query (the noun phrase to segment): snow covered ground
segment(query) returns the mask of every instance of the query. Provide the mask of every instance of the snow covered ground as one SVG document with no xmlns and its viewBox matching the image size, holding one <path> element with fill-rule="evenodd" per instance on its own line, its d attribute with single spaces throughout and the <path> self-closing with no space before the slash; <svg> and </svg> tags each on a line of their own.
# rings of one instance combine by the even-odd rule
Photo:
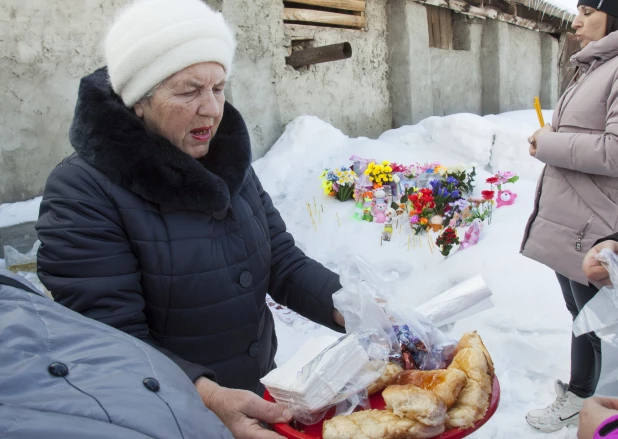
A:
<svg viewBox="0 0 618 439">
<path fill-rule="evenodd" d="M 542 165 L 528 155 L 527 137 L 539 126 L 533 110 L 483 117 L 467 114 L 430 118 L 416 125 L 386 132 L 377 140 L 348 138 L 335 128 L 312 116 L 301 117 L 290 124 L 281 138 L 266 156 L 253 164 L 265 188 L 269 192 L 300 247 L 309 255 L 335 270 L 350 254 L 360 254 L 380 269 L 398 271 L 400 278 L 396 286 L 396 296 L 404 306 L 415 306 L 473 275 L 481 274 L 493 290 L 495 307 L 457 323 L 451 333 L 454 338 L 469 330 L 478 330 L 494 358 L 502 390 L 501 406 L 493 419 L 473 437 L 480 438 L 544 437 L 553 439 L 577 437 L 575 428 L 548 435 L 538 433 L 526 425 L 525 412 L 542 407 L 554 400 L 553 381 L 558 378 L 569 381 L 570 320 L 553 271 L 520 255 L 519 248 L 525 224 L 532 209 L 535 186 Z M 380 245 L 381 225 L 352 220 L 354 202 L 343 203 L 323 195 L 319 177 L 324 168 L 346 165 L 353 154 L 364 157 L 406 164 L 419 161 L 441 161 L 445 164 L 476 163 L 493 171 L 514 171 L 523 179 L 509 188 L 520 195 L 514 205 L 495 210 L 491 226 L 485 227 L 479 245 L 444 259 L 437 251 L 432 254 L 425 239 L 422 247 L 412 247 L 408 252 L 407 239 L 408 227 L 394 233 L 393 240 Z M 283 363 L 310 337 L 331 332 L 303 319 L 290 320 L 290 315 L 282 315 L 276 321 L 279 340 L 278 364 Z M 319 210 L 325 209 L 316 232 L 313 227 L 305 205 L 315 199 Z M 483 183 L 490 173 L 480 170 L 477 191 L 488 188 Z M 551 121 L 551 112 L 545 112 L 545 120 Z"/>
<path fill-rule="evenodd" d="M 534 111 L 522 111 L 483 117 L 467 114 L 430 118 L 416 125 L 389 131 L 376 140 L 346 137 L 337 129 L 315 117 L 305 116 L 293 121 L 267 155 L 253 165 L 301 249 L 335 271 L 351 254 L 360 254 L 379 270 L 400 273 L 394 292 L 402 306 L 414 307 L 454 285 L 480 273 L 493 290 L 495 307 L 480 314 L 457 322 L 450 334 L 456 338 L 467 331 L 478 330 L 493 356 L 502 389 L 502 398 L 499 410 L 491 421 L 472 437 L 478 438 L 576 438 L 576 429 L 568 429 L 549 435 L 537 433 L 527 425 L 524 416 L 528 410 L 542 407 L 554 400 L 553 381 L 558 378 L 569 381 L 569 350 L 571 323 L 552 270 L 519 255 L 519 247 L 525 224 L 532 209 L 535 186 L 542 165 L 528 155 L 527 137 L 539 126 Z M 482 183 L 492 173 L 499 170 L 517 172 L 523 179 L 508 188 L 519 194 L 515 205 L 494 210 L 492 224 L 485 227 L 479 245 L 444 259 L 436 250 L 432 255 L 426 240 L 409 250 L 407 243 L 409 227 L 394 232 L 393 241 L 380 244 L 381 225 L 353 221 L 353 202 L 343 203 L 323 195 L 319 177 L 324 168 L 348 165 L 351 155 L 403 163 L 440 161 L 444 164 L 478 163 L 477 192 L 488 187 Z M 276 319 L 279 342 L 278 363 L 283 364 L 307 339 L 331 332 L 299 317 L 277 310 Z M 36 219 L 40 199 L 24 203 L 0 206 L 0 225 Z M 312 225 L 305 205 L 315 202 L 319 209 L 317 232 Z M 544 118 L 550 122 L 552 114 L 548 110 Z"/>
</svg>

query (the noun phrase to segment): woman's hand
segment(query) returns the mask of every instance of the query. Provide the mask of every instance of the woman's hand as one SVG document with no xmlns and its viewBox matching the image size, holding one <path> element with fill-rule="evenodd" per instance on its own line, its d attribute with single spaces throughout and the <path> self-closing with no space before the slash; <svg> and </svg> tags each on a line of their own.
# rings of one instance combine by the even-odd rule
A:
<svg viewBox="0 0 618 439">
<path fill-rule="evenodd" d="M 206 407 L 212 411 L 226 426 L 236 439 L 283 439 L 280 435 L 261 427 L 261 421 L 271 424 L 278 423 L 286 423 L 291 421 L 292 417 L 291 413 L 279 404 L 268 402 L 248 391 L 225 388 L 205 378 L 200 378 L 194 383 Z"/>
<path fill-rule="evenodd" d="M 615 253 L 618 253 L 618 242 L 612 240 L 608 240 L 594 246 L 585 256 L 582 266 L 584 272 L 589 282 L 599 286 L 604 286 L 611 285 L 611 281 L 607 270 L 596 257 L 602 249 L 608 249 Z"/>
<path fill-rule="evenodd" d="M 333 314 L 333 318 L 334 322 L 341 326 L 345 327 L 345 320 L 343 316 L 338 310 L 334 310 Z"/>
<path fill-rule="evenodd" d="M 546 124 L 546 125 L 535 132 L 532 136 L 527 139 L 530 145 L 529 152 L 532 157 L 536 157 L 537 144 L 537 140 L 543 135 L 550 132 L 555 132 L 555 130 L 550 124 Z"/>
<path fill-rule="evenodd" d="M 579 420 L 578 439 L 592 439 L 596 430 L 602 422 L 610 417 L 618 414 L 618 400 L 607 398 L 593 397 L 585 400 L 582 409 L 579 413 Z"/>
</svg>

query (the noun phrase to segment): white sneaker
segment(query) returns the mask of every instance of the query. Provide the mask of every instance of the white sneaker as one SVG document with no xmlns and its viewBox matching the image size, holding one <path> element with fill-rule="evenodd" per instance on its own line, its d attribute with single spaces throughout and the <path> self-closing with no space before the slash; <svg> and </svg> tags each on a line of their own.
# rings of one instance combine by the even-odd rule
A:
<svg viewBox="0 0 618 439">
<path fill-rule="evenodd" d="M 565 426 L 578 425 L 579 419 L 579 412 L 582 408 L 584 399 L 567 390 L 568 386 L 558 379 L 555 384 L 555 388 L 557 395 L 556 400 L 550 405 L 543 409 L 530 411 L 526 416 L 527 422 L 533 427 L 543 432 L 551 432 L 559 430 Z"/>
</svg>

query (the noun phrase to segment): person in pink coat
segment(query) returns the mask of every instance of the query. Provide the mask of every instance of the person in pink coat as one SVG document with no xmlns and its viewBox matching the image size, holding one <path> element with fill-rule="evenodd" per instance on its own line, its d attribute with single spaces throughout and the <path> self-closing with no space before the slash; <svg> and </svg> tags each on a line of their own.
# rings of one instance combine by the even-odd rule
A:
<svg viewBox="0 0 618 439">
<path fill-rule="evenodd" d="M 578 7 L 579 13 L 572 25 L 583 49 L 572 57 L 572 62 L 580 68 L 576 79 L 567 89 L 557 104 L 551 124 L 536 131 L 529 139 L 529 154 L 546 165 L 539 182 L 533 213 L 526 228 L 521 250 L 524 255 L 547 266 L 556 273 L 568 309 L 574 320 L 585 305 L 599 290 L 589 285 L 581 269 L 584 256 L 596 241 L 615 232 L 618 218 L 618 0 L 579 0 Z M 568 383 L 557 380 L 555 386 L 557 397 L 548 407 L 528 412 L 526 419 L 531 426 L 543 432 L 556 431 L 566 426 L 578 424 L 578 414 L 586 398 L 595 394 L 601 367 L 601 343 L 596 334 L 592 333 L 571 338 L 571 375 Z"/>
</svg>

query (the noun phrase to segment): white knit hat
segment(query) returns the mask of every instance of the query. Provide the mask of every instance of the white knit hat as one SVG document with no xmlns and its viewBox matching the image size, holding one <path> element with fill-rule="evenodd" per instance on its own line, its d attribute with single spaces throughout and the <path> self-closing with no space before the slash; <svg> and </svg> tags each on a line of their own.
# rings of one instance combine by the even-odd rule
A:
<svg viewBox="0 0 618 439">
<path fill-rule="evenodd" d="M 120 96 L 127 107 L 131 107 L 155 86 L 174 74 L 192 65 L 203 62 L 216 62 L 222 65 L 228 77 L 231 70 L 236 43 L 232 31 L 220 13 L 215 12 L 200 0 L 138 0 L 122 11 L 116 19 L 107 35 L 105 43 L 105 56 L 112 86 L 115 92 Z"/>
</svg>

